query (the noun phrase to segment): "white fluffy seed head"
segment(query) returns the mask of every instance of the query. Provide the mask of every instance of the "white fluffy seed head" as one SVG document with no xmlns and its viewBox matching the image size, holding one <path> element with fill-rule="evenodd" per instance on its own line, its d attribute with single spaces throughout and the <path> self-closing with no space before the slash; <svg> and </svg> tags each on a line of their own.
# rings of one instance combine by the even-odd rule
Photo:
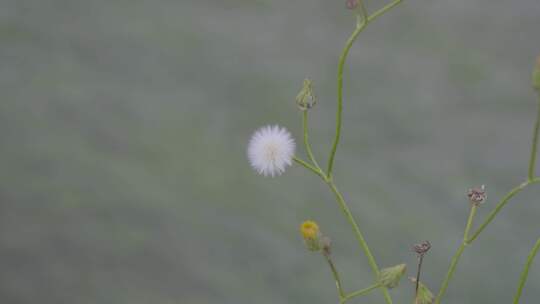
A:
<svg viewBox="0 0 540 304">
<path fill-rule="evenodd" d="M 266 126 L 259 129 L 253 134 L 249 143 L 247 151 L 248 158 L 251 165 L 259 174 L 266 176 L 274 176 L 282 174 L 285 171 L 286 167 L 291 165 L 295 150 L 295 143 L 290 133 L 284 128 L 274 125 L 276 126 Z"/>
</svg>

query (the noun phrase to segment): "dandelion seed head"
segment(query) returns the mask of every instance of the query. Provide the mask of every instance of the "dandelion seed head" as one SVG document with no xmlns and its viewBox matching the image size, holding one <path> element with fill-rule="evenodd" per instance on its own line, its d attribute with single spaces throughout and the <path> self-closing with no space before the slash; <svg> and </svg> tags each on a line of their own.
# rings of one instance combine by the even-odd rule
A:
<svg viewBox="0 0 540 304">
<path fill-rule="evenodd" d="M 272 176 L 281 175 L 287 167 L 291 165 L 295 149 L 295 143 L 290 133 L 284 128 L 274 125 L 276 126 L 266 126 L 259 129 L 254 133 L 248 145 L 247 153 L 250 164 L 259 174 L 266 176 Z"/>
</svg>

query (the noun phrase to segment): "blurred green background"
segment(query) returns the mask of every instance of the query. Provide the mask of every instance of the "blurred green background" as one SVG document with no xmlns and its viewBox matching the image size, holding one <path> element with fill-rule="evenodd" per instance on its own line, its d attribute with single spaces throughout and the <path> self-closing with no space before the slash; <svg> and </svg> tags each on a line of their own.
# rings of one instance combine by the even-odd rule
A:
<svg viewBox="0 0 540 304">
<path fill-rule="evenodd" d="M 297 138 L 301 135 L 300 116 L 293 101 L 306 75 L 313 79 L 319 103 L 312 113 L 312 141 L 319 159 L 326 159 L 334 130 L 336 65 L 340 51 L 354 24 L 354 17 L 344 7 L 344 1 L 228 0 L 1 0 L 0 9 L 0 302 L 5 303 L 195 304 L 218 303 L 337 303 L 334 283 L 322 257 L 306 251 L 297 232 L 300 221 L 314 218 L 333 240 L 335 261 L 348 291 L 368 286 L 372 280 L 369 268 L 329 190 L 317 178 L 296 166 L 277 179 L 257 176 L 249 166 L 244 153 L 251 133 L 263 124 L 277 123 L 287 127 Z M 540 51 L 540 2 L 536 0 L 500 1 L 438 1 L 409 0 L 372 24 L 353 47 L 345 73 L 345 107 L 343 140 L 337 156 L 335 179 L 348 200 L 381 266 L 406 262 L 412 276 L 416 259 L 409 247 L 427 238 L 434 246 L 425 260 L 423 279 L 436 291 L 461 237 L 469 207 L 464 194 L 470 186 L 486 184 L 489 198 L 477 216 L 482 220 L 503 194 L 525 178 L 536 103 L 529 81 L 534 59 Z M 532 187 L 519 195 L 463 256 L 444 303 L 510 303 L 526 255 L 540 233 L 540 187 Z M 535 303 L 540 296 L 540 262 L 532 269 L 522 302 Z M 412 303 L 413 285 L 405 281 L 393 293 L 397 303 Z M 350 303 L 383 303 L 379 292 Z M 371 12 L 385 3 L 375 0 L 366 2 Z"/>
</svg>

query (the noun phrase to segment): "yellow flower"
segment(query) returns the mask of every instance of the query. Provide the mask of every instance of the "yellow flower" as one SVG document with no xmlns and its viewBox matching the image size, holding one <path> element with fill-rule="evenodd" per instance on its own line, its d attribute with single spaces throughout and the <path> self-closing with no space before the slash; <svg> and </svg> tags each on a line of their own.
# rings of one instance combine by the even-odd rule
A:
<svg viewBox="0 0 540 304">
<path fill-rule="evenodd" d="M 316 222 L 308 220 L 303 222 L 300 227 L 300 231 L 302 235 L 302 237 L 306 240 L 315 240 L 319 235 L 319 228 Z"/>
</svg>

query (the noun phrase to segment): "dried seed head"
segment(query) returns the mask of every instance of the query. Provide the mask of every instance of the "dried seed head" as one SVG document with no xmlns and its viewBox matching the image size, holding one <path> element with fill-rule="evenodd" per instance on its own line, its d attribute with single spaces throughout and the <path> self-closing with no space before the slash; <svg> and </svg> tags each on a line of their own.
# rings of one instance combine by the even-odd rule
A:
<svg viewBox="0 0 540 304">
<path fill-rule="evenodd" d="M 470 203 L 475 205 L 478 206 L 484 203 L 487 198 L 486 190 L 484 185 L 482 185 L 482 186 L 469 189 L 467 193 L 467 197 L 469 198 Z"/>
<path fill-rule="evenodd" d="M 430 250 L 431 246 L 430 242 L 428 241 L 424 241 L 424 242 L 417 244 L 413 245 L 413 251 L 417 253 L 418 257 L 422 257 Z"/>
</svg>

